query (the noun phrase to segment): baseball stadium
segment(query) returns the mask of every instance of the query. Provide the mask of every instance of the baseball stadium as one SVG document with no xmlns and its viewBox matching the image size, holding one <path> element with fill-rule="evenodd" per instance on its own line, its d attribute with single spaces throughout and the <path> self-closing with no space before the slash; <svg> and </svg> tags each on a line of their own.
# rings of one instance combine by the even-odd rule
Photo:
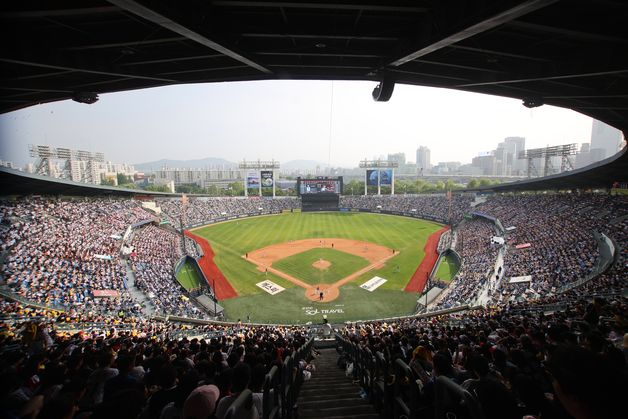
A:
<svg viewBox="0 0 628 419">
<path fill-rule="evenodd" d="M 0 17 L 7 34 L 3 39 L 0 109 L 1 153 L 25 134 L 8 128 L 26 110 L 72 101 L 82 104 L 76 118 L 91 121 L 85 112 L 123 92 L 184 85 L 217 84 L 227 92 L 234 82 L 266 83 L 275 80 L 374 82 L 373 101 L 393 101 L 395 86 L 423 86 L 518 99 L 528 109 L 546 105 L 573 110 L 618 133 L 612 152 L 572 144 L 531 149 L 519 148 L 516 138 L 477 160 L 514 168 L 519 160 L 522 176 L 497 176 L 495 182 L 480 183 L 475 173 L 461 175 L 457 186 L 438 174 L 425 189 L 423 167 L 409 177 L 395 158 L 362 159 L 352 172 L 287 175 L 281 162 L 258 155 L 230 170 L 238 180 L 202 190 L 134 186 L 133 180 L 113 170 L 113 180 L 96 174 L 106 164 L 103 154 L 41 144 L 38 137 L 20 145 L 34 160 L 30 171 L 0 166 L 0 416 L 8 418 L 249 419 L 345 418 L 350 419 L 599 419 L 624 417 L 622 398 L 628 391 L 628 153 L 624 136 L 628 126 L 628 35 L 625 29 L 628 5 L 620 1 L 565 0 L 409 1 L 205 1 L 65 0 L 3 4 Z M 138 108 L 132 134 L 141 138 L 144 121 Z M 583 154 L 597 157 L 577 166 Z"/>
</svg>

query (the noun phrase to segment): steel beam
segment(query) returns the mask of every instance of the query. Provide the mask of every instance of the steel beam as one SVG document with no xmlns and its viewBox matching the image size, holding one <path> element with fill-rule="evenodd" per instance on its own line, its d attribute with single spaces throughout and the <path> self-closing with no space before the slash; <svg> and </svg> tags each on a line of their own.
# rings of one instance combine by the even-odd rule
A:
<svg viewBox="0 0 628 419">
<path fill-rule="evenodd" d="M 133 0 L 106 0 L 111 3 L 131 13 L 187 38 L 202 45 L 267 74 L 273 73 L 272 71 L 257 63 L 217 43 L 209 39 L 205 36 L 175 21 L 168 17 Z"/>
<path fill-rule="evenodd" d="M 488 31 L 496 27 L 506 23 L 554 3 L 559 0 L 527 0 L 516 6 L 490 17 L 442 39 L 436 41 L 416 51 L 395 60 L 388 65 L 390 66 L 397 67 L 431 53 L 474 36 Z"/>
</svg>

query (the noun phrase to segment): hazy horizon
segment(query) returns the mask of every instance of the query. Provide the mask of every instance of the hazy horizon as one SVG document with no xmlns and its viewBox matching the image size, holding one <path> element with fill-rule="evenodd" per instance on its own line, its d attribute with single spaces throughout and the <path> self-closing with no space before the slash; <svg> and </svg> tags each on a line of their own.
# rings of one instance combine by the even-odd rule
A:
<svg viewBox="0 0 628 419">
<path fill-rule="evenodd" d="M 546 105 L 535 109 L 524 108 L 521 100 L 443 89 L 398 84 L 390 101 L 385 103 L 374 102 L 370 96 L 375 82 L 315 81 L 276 81 L 232 82 L 171 86 L 100 95 L 99 103 L 88 105 L 67 101 L 39 105 L 0 115 L 0 159 L 11 161 L 20 166 L 29 161 L 27 144 L 38 144 L 102 152 L 109 162 L 136 164 L 165 159 L 187 160 L 214 157 L 236 162 L 243 159 L 314 160 L 330 164 L 335 167 L 356 167 L 360 160 L 404 151 L 407 161 L 415 162 L 415 150 L 422 145 L 430 148 L 432 164 L 442 161 L 457 161 L 468 163 L 479 153 L 493 150 L 506 136 L 526 137 L 526 148 L 590 141 L 592 118 L 570 110 Z"/>
</svg>

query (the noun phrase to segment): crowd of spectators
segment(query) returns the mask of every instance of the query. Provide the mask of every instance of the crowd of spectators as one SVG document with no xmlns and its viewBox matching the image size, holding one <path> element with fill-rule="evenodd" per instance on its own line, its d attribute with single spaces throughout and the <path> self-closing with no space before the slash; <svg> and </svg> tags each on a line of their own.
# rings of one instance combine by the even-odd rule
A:
<svg viewBox="0 0 628 419">
<path fill-rule="evenodd" d="M 189 237 L 185 236 L 184 238 L 185 254 L 190 256 L 194 258 L 194 259 L 198 259 L 201 255 L 202 254 L 199 248 L 199 247 L 195 241 Z"/>
<path fill-rule="evenodd" d="M 477 298 L 479 293 L 487 283 L 490 273 L 494 270 L 497 256 L 500 246 L 492 242 L 492 238 L 496 233 L 494 222 L 481 218 L 476 218 L 462 223 L 456 231 L 456 242 L 454 248 L 462 258 L 462 265 L 452 282 L 436 305 L 436 308 L 448 308 L 455 305 L 473 304 Z"/>
<path fill-rule="evenodd" d="M 261 417 L 263 407 L 262 386 L 265 375 L 275 365 L 280 367 L 283 360 L 308 341 L 308 331 L 301 327 L 253 326 L 238 324 L 224 325 L 184 326 L 168 323 L 130 319 L 124 324 L 108 324 L 91 330 L 57 330 L 57 323 L 49 322 L 55 313 L 39 310 L 36 322 L 31 316 L 18 321 L 0 323 L 0 383 L 0 416 L 10 418 L 70 418 L 79 417 L 131 419 L 185 418 L 190 419 L 224 418 L 226 410 L 240 392 L 248 388 L 253 392 L 255 417 Z M 185 330 L 189 337 L 177 337 Z"/>
<path fill-rule="evenodd" d="M 598 246 L 594 237 L 594 232 L 604 233 L 617 244 L 618 259 L 611 271 L 587 285 L 580 292 L 590 291 L 594 288 L 602 289 L 611 284 L 622 287 L 620 278 L 626 271 L 628 198 L 624 196 L 614 196 L 602 194 L 538 194 L 534 195 L 495 196 L 480 206 L 480 210 L 499 219 L 505 228 L 514 227 L 506 232 L 507 250 L 504 261 L 504 278 L 494 300 L 504 302 L 516 298 L 534 298 L 558 293 L 562 286 L 585 278 L 591 274 L 599 258 Z M 532 279 L 530 283 L 508 284 L 507 278 L 530 275 Z M 517 249 L 522 243 L 530 247 Z"/>
<path fill-rule="evenodd" d="M 143 210 L 138 202 L 127 200 L 85 200 L 67 201 L 34 198 L 14 201 L 3 201 L 0 205 L 0 217 L 2 226 L 2 250 L 5 254 L 4 262 L 0 270 L 5 284 L 16 294 L 31 301 L 56 306 L 78 307 L 90 312 L 133 312 L 139 309 L 126 288 L 126 272 L 120 261 L 119 252 L 122 236 L 130 224 L 153 218 L 153 215 Z M 118 293 L 118 298 L 99 298 L 94 296 L 94 291 L 103 291 Z"/>
<path fill-rule="evenodd" d="M 182 217 L 186 227 L 198 225 L 221 218 L 249 214 L 253 214 L 277 212 L 301 208 L 301 198 L 292 197 L 266 198 L 257 197 L 215 198 L 188 198 L 186 203 L 182 203 L 181 199 L 166 199 L 157 201 L 157 205 L 161 208 L 163 214 L 170 223 L 177 228 L 181 228 Z M 185 214 L 182 214 L 184 204 L 186 208 Z"/>
<path fill-rule="evenodd" d="M 181 247 L 181 236 L 177 233 L 166 230 L 153 225 L 149 225 L 137 229 L 134 233 L 131 243 L 134 251 L 130 256 L 131 266 L 135 275 L 135 285 L 150 298 L 156 308 L 156 315 L 173 315 L 200 318 L 205 318 L 204 312 L 195 306 L 191 301 L 184 290 L 175 277 L 174 268 L 183 255 Z"/>
<path fill-rule="evenodd" d="M 438 245 L 437 246 L 437 251 L 439 254 L 450 248 L 453 248 L 453 239 L 454 239 L 453 235 L 452 230 L 447 230 L 440 236 Z"/>
<path fill-rule="evenodd" d="M 307 330 L 301 327 L 255 326 L 237 324 L 181 325 L 144 318 L 126 288 L 126 273 L 119 260 L 120 240 L 129 225 L 155 217 L 130 200 L 93 200 L 65 201 L 35 198 L 0 203 L 0 233 L 4 283 L 12 292 L 28 300 L 52 306 L 64 306 L 69 309 L 31 308 L 0 298 L 0 412 L 3 417 L 59 418 L 79 416 L 133 418 L 207 417 L 213 412 L 220 419 L 234 395 L 246 388 L 253 390 L 257 413 L 261 414 L 261 385 L 265 374 L 307 340 Z M 628 355 L 626 300 L 609 292 L 624 289 L 627 276 L 628 199 L 618 195 L 556 195 L 494 196 L 478 208 L 508 227 L 503 276 L 532 275 L 533 281 L 520 286 L 533 288 L 536 301 L 509 298 L 524 294 L 520 288 L 499 287 L 493 301 L 501 304 L 485 310 L 427 319 L 410 318 L 391 323 L 375 322 L 348 325 L 340 332 L 359 345 L 383 354 L 389 364 L 399 358 L 410 366 L 415 378 L 417 398 L 409 400 L 417 410 L 433 407 L 435 378 L 444 375 L 471 391 L 480 402 L 487 418 L 520 418 L 524 415 L 546 418 L 620 417 L 621 396 L 626 393 L 626 362 Z M 173 275 L 173 266 L 182 255 L 180 235 L 149 224 L 136 230 L 131 243 L 135 254 L 130 258 L 138 287 L 152 296 L 162 312 L 199 317 L 196 307 L 186 300 Z M 494 268 L 500 246 L 490 240 L 497 233 L 491 220 L 477 218 L 461 223 L 455 234 L 455 250 L 463 257 L 463 266 L 437 307 L 441 308 L 475 301 Z M 204 222 L 221 216 L 298 207 L 296 199 L 191 199 L 187 223 Z M 410 212 L 433 217 L 448 212 L 449 201 L 444 197 L 403 197 L 342 197 L 341 206 Z M 599 257 L 592 232 L 606 233 L 618 247 L 617 261 L 609 271 L 579 287 L 557 295 L 558 287 L 589 275 Z M 470 197 L 456 197 L 451 204 L 458 221 L 470 210 Z M 180 201 L 161 201 L 162 210 L 176 221 Z M 534 306 L 560 303 L 569 300 L 565 310 L 533 311 Z M 94 290 L 118 291 L 120 298 L 95 298 Z M 587 301 L 584 297 L 598 293 L 607 295 Z M 531 243 L 527 249 L 515 249 L 521 243 Z"/>
<path fill-rule="evenodd" d="M 379 195 L 357 196 L 341 196 L 339 204 L 341 208 L 348 208 L 377 210 L 396 211 L 413 214 L 423 217 L 448 221 L 451 217 L 451 223 L 456 224 L 463 219 L 463 216 L 469 212 L 471 203 L 474 199 L 473 196 L 465 194 L 455 194 L 450 199 L 445 195 Z"/>
<path fill-rule="evenodd" d="M 477 311 L 426 319 L 407 319 L 394 322 L 372 322 L 348 325 L 341 333 L 362 348 L 369 348 L 372 353 L 381 352 L 389 366 L 382 371 L 392 375 L 391 381 L 402 379 L 394 376 L 395 360 L 399 359 L 408 364 L 415 378 L 399 382 L 403 389 L 399 395 L 411 408 L 411 417 L 429 417 L 435 403 L 435 379 L 443 375 L 468 390 L 476 397 L 487 419 L 615 418 L 624 416 L 623 397 L 627 394 L 628 324 L 626 301 L 620 297 L 609 300 L 600 299 L 575 301 L 566 311 L 549 314 L 516 311 L 507 308 Z M 383 375 L 375 379 L 387 379 Z"/>
</svg>

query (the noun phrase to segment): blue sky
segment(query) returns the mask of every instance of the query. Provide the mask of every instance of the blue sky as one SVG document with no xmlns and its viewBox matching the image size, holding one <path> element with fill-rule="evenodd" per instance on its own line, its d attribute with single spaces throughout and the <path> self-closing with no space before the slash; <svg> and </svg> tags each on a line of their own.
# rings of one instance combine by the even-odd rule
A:
<svg viewBox="0 0 628 419">
<path fill-rule="evenodd" d="M 154 161 L 162 158 L 185 159 L 220 157 L 233 161 L 245 159 L 277 159 L 281 161 L 309 159 L 346 167 L 356 167 L 359 160 L 404 151 L 408 160 L 413 161 L 418 145 L 428 146 L 432 152 L 432 161 L 469 161 L 480 152 L 492 150 L 506 136 L 525 136 L 528 149 L 550 144 L 581 143 L 590 141 L 591 119 L 569 110 L 548 106 L 526 109 L 519 100 L 441 89 L 402 85 L 397 85 L 390 102 L 378 104 L 371 99 L 374 82 L 284 81 L 236 82 L 174 86 L 100 95 L 100 101 L 90 106 L 69 101 L 35 106 L 0 116 L 0 158 L 22 164 L 28 161 L 27 145 L 32 143 L 104 152 L 107 160 L 131 163 Z"/>
</svg>

